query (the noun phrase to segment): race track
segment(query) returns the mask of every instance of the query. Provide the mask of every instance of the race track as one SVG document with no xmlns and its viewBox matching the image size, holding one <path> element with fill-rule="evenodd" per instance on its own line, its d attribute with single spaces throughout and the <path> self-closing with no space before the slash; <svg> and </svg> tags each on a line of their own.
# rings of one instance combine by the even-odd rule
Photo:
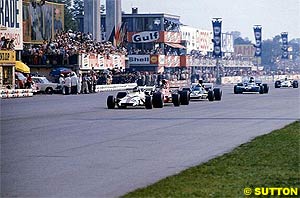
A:
<svg viewBox="0 0 300 198">
<path fill-rule="evenodd" d="M 38 95 L 31 98 L 1 99 L 1 197 L 10 197 L 14 196 L 31 197 L 116 197 L 134 189 L 148 185 L 160 179 L 201 163 L 229 151 L 259 135 L 264 134 L 300 119 L 299 89 L 275 89 L 271 87 L 270 93 L 262 95 L 254 94 L 234 95 L 232 86 L 223 87 L 223 97 L 221 102 L 198 101 L 186 106 L 175 107 L 169 105 L 161 109 L 146 110 L 142 108 L 136 109 L 121 109 L 107 110 L 106 105 L 106 98 L 109 92 L 97 94 L 64 96 L 60 95 Z"/>
</svg>

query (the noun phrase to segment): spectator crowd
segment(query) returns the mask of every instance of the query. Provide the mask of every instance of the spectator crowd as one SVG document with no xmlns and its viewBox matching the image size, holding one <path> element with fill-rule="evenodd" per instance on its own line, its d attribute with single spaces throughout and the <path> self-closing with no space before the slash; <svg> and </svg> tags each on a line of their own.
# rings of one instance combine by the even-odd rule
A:
<svg viewBox="0 0 300 198">
<path fill-rule="evenodd" d="M 100 54 L 104 56 L 108 56 L 117 54 L 122 55 L 127 54 L 127 50 L 122 47 L 117 47 L 113 46 L 111 42 L 98 42 L 93 40 L 91 33 L 74 32 L 70 30 L 69 31 L 56 33 L 55 38 L 48 41 L 44 41 L 43 44 L 32 44 L 24 46 L 24 49 L 22 53 L 22 60 L 26 63 L 36 65 L 42 64 L 40 65 L 50 64 L 55 65 L 74 64 L 74 61 L 77 61 L 77 55 L 81 53 L 91 53 Z"/>
</svg>

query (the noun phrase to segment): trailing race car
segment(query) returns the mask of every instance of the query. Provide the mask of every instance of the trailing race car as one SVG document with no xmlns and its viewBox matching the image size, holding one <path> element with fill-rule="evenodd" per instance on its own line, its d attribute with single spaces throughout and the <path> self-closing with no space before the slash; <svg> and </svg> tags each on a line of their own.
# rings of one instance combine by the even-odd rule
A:
<svg viewBox="0 0 300 198">
<path fill-rule="evenodd" d="M 173 106 L 187 105 L 189 104 L 189 100 L 190 100 L 189 96 L 189 92 L 185 90 L 179 90 L 179 87 L 170 87 L 169 82 L 166 80 L 162 80 L 162 85 L 156 89 L 152 96 L 152 104 L 154 108 L 163 108 L 165 102 L 166 103 L 172 103 L 175 105 Z"/>
<path fill-rule="evenodd" d="M 244 79 L 243 83 L 238 83 L 238 84 L 234 86 L 234 94 L 251 93 L 258 93 L 262 94 L 270 92 L 269 91 L 269 86 L 266 84 L 262 84 L 261 80 L 254 80 L 253 76 L 252 78 L 251 76 L 250 79 Z"/>
<path fill-rule="evenodd" d="M 283 87 L 290 88 L 288 87 L 298 88 L 298 81 L 296 80 L 286 78 L 284 79 L 275 81 L 275 88 L 279 88 Z"/>
<path fill-rule="evenodd" d="M 207 100 L 212 101 L 217 100 L 215 101 L 220 101 L 222 97 L 222 90 L 219 88 L 215 88 L 213 87 L 213 83 L 193 83 L 191 87 L 192 88 L 185 88 L 182 90 L 190 90 L 190 95 L 189 95 L 191 100 L 196 100 L 194 99 L 203 100 Z"/>
<path fill-rule="evenodd" d="M 145 106 L 146 109 L 152 109 L 152 106 L 151 95 L 155 88 L 156 87 L 140 87 L 136 86 L 132 91 L 120 92 L 117 93 L 116 97 L 109 95 L 107 99 L 107 105 L 108 109 L 114 109 L 117 104 L 118 109 L 119 108 L 125 108 L 129 106 L 133 107 L 138 106 Z"/>
</svg>

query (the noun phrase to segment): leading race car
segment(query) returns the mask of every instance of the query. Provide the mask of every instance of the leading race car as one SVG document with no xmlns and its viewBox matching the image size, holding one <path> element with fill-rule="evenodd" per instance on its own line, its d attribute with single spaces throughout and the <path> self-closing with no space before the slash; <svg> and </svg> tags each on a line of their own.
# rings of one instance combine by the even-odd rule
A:
<svg viewBox="0 0 300 198">
<path fill-rule="evenodd" d="M 137 86 L 130 91 L 128 90 L 125 92 L 118 92 L 115 98 L 113 95 L 109 95 L 107 99 L 107 105 L 108 109 L 114 109 L 117 104 L 118 109 L 119 108 L 133 107 L 140 106 L 145 106 L 146 109 L 151 109 L 152 107 L 151 95 L 155 88 L 156 87 L 139 87 Z"/>
<path fill-rule="evenodd" d="M 192 88 L 185 88 L 182 90 L 188 90 L 190 91 L 190 95 L 189 95 L 191 100 L 207 100 L 212 101 L 217 100 L 215 101 L 220 101 L 222 97 L 222 90 L 219 88 L 214 88 L 213 83 L 193 83 L 191 87 Z"/>
<path fill-rule="evenodd" d="M 250 77 L 249 81 L 247 78 L 243 80 L 243 83 L 238 83 L 238 84 L 234 86 L 234 94 L 251 93 L 257 93 L 264 94 L 269 92 L 269 86 L 267 84 L 263 84 L 262 81 L 257 79 L 255 81 L 254 77 Z"/>
<path fill-rule="evenodd" d="M 298 88 L 298 81 L 296 80 L 286 78 L 284 79 L 275 81 L 275 88 L 282 88 L 280 87 L 290 88 L 288 87 Z"/>
<path fill-rule="evenodd" d="M 162 80 L 162 82 L 161 86 L 157 87 L 156 91 L 153 93 L 152 98 L 152 104 L 154 108 L 163 108 L 164 104 L 167 103 L 173 103 L 174 106 L 187 105 L 189 104 L 189 100 L 190 100 L 189 96 L 189 92 L 185 90 L 179 90 L 179 87 L 170 87 L 170 85 L 168 81 L 166 80 Z"/>
</svg>

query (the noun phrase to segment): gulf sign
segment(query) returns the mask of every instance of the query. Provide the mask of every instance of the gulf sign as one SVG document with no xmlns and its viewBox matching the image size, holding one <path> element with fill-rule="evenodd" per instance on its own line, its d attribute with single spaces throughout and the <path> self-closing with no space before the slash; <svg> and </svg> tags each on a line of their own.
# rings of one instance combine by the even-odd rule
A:
<svg viewBox="0 0 300 198">
<path fill-rule="evenodd" d="M 4 37 L 3 36 L 7 39 L 15 39 L 14 43 L 16 51 L 17 50 L 21 50 L 23 49 L 23 45 L 22 18 L 22 0 L 0 0 L 0 37 Z"/>
<path fill-rule="evenodd" d="M 142 43 L 153 42 L 159 39 L 159 32 L 157 31 L 143 31 L 145 32 L 140 32 L 132 35 L 131 39 L 133 43 Z"/>
<path fill-rule="evenodd" d="M 132 43 L 141 43 L 158 42 L 165 42 L 180 43 L 181 41 L 181 36 L 180 32 L 168 32 L 150 31 L 145 31 L 141 32 L 137 32 L 139 33 L 133 32 L 128 32 L 128 41 Z"/>
</svg>

